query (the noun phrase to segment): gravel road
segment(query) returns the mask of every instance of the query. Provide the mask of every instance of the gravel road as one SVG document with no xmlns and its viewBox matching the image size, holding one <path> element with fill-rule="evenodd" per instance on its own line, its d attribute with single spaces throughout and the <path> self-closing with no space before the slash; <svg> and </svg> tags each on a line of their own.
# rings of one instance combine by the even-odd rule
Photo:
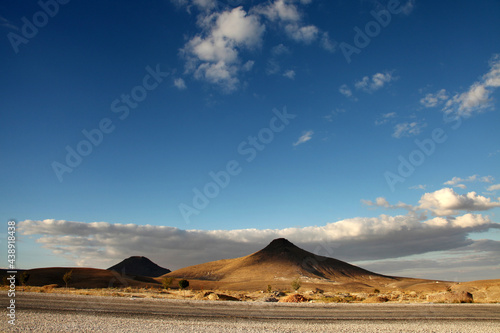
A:
<svg viewBox="0 0 500 333">
<path fill-rule="evenodd" d="M 460 304 L 454 305 L 428 304 L 292 304 L 204 301 L 189 301 L 66 295 L 52 294 L 20 293 L 16 297 L 16 326 L 7 323 L 6 309 L 7 297 L 3 292 L 0 297 L 4 315 L 0 325 L 0 332 L 177 332 L 492 332 L 496 333 L 500 331 L 500 304 Z"/>
</svg>

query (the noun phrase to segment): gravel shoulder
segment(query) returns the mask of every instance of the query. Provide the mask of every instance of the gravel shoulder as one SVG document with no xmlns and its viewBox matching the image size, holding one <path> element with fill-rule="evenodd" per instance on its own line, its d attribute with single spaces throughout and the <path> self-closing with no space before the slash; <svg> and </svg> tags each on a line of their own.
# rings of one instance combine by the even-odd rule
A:
<svg viewBox="0 0 500 333">
<path fill-rule="evenodd" d="M 20 293 L 16 298 L 16 324 L 13 328 L 7 321 L 6 307 L 2 306 L 3 320 L 0 321 L 0 332 L 11 332 L 147 332 L 496 332 L 500 332 L 500 304 L 321 304 L 309 303 L 293 304 L 253 302 L 236 302 L 125 298 L 73 295 L 26 293 Z M 7 304 L 6 294 L 0 293 L 1 304 Z"/>
<path fill-rule="evenodd" d="M 234 319 L 226 318 L 215 320 L 200 319 L 196 318 L 191 319 L 159 318 L 124 317 L 120 315 L 104 314 L 53 313 L 42 311 L 34 311 L 30 310 L 22 314 L 15 328 L 7 327 L 5 321 L 0 324 L 0 331 L 9 332 L 135 332 L 205 332 L 210 333 L 223 332 L 438 332 L 487 332 L 496 333 L 500 331 L 500 324 L 497 320 L 492 322 L 484 321 L 451 321 L 415 320 L 401 321 L 341 320 L 333 322 L 296 321 L 290 322 L 283 320 Z"/>
</svg>

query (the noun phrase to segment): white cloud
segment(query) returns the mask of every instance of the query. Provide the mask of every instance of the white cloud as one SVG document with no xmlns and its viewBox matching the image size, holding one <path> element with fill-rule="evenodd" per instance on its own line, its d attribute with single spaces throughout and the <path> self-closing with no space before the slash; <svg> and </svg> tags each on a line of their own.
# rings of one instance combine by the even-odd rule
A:
<svg viewBox="0 0 500 333">
<path fill-rule="evenodd" d="M 285 54 L 289 54 L 290 52 L 289 48 L 287 47 L 283 44 L 281 44 L 274 46 L 271 50 L 271 54 L 276 57 L 277 56 L 283 55 Z"/>
<path fill-rule="evenodd" d="M 490 71 L 486 74 L 483 77 L 483 81 L 485 86 L 490 87 L 500 87 L 500 54 L 498 54 L 493 56 L 489 63 L 490 65 Z"/>
<path fill-rule="evenodd" d="M 464 189 L 467 187 L 461 183 L 468 182 L 476 182 L 491 183 L 495 180 L 494 179 L 491 175 L 487 176 L 480 177 L 480 176 L 476 174 L 464 179 L 459 177 L 453 177 L 452 179 L 445 182 L 444 185 L 452 186 L 457 187 Z"/>
<path fill-rule="evenodd" d="M 420 190 L 425 190 L 427 187 L 427 185 L 417 185 L 409 187 L 409 189 Z"/>
<path fill-rule="evenodd" d="M 352 92 L 350 88 L 345 84 L 343 84 L 343 85 L 339 87 L 339 92 L 343 95 L 347 97 L 351 97 L 352 96 Z"/>
<path fill-rule="evenodd" d="M 449 97 L 445 89 L 441 89 L 441 90 L 434 94 L 430 93 L 428 94 L 420 100 L 420 102 L 424 107 L 429 108 L 434 107 L 442 103 L 447 100 L 448 100 Z"/>
<path fill-rule="evenodd" d="M 187 88 L 185 82 L 182 78 L 176 78 L 174 81 L 174 83 L 175 87 L 176 87 L 181 90 L 183 90 Z"/>
<path fill-rule="evenodd" d="M 498 150 L 492 153 L 490 153 L 489 152 L 488 157 L 490 157 L 494 156 L 500 153 L 500 150 Z"/>
<path fill-rule="evenodd" d="M 253 60 L 251 60 L 247 61 L 242 67 L 242 70 L 247 72 L 252 70 L 250 69 L 254 68 L 253 67 L 255 63 Z"/>
<path fill-rule="evenodd" d="M 258 6 L 254 8 L 254 11 L 266 17 L 272 21 L 288 21 L 295 22 L 300 21 L 301 17 L 297 8 L 295 5 L 291 4 L 284 0 L 277 0 L 264 5 Z"/>
<path fill-rule="evenodd" d="M 284 72 L 283 76 L 292 80 L 294 79 L 296 74 L 294 70 L 288 70 Z"/>
<path fill-rule="evenodd" d="M 279 25 L 284 30 L 288 37 L 296 41 L 308 44 L 318 39 L 318 35 L 320 34 L 320 30 L 315 25 L 307 25 L 302 22 L 302 15 L 300 12 L 298 7 L 292 1 L 280 0 L 270 1 L 270 2 L 253 7 L 251 11 L 252 12 L 263 16 L 272 22 Z M 334 52 L 334 43 L 329 38 L 328 33 L 324 32 L 322 36 L 321 41 L 322 47 L 329 51 Z M 310 1 L 300 1 L 301 5 L 306 5 L 310 3 Z"/>
<path fill-rule="evenodd" d="M 409 136 L 416 135 L 420 134 L 421 130 L 427 125 L 426 123 L 416 122 L 406 122 L 398 124 L 394 127 L 394 131 L 392 135 L 392 136 L 396 138 L 400 138 L 404 136 Z"/>
<path fill-rule="evenodd" d="M 331 40 L 328 32 L 323 32 L 321 39 L 321 46 L 326 50 L 332 53 L 333 53 L 336 51 L 337 45 L 338 43 L 334 41 Z"/>
<path fill-rule="evenodd" d="M 410 13 L 414 10 L 415 4 L 415 0 L 408 0 L 407 3 L 402 6 L 401 9 L 404 14 L 407 15 L 412 14 Z"/>
<path fill-rule="evenodd" d="M 496 185 L 492 185 L 487 188 L 488 191 L 495 191 L 500 190 L 500 184 L 494 184 Z"/>
<path fill-rule="evenodd" d="M 23 221 L 19 223 L 20 233 L 25 236 L 36 236 L 43 247 L 82 266 L 107 267 L 129 256 L 136 255 L 144 255 L 161 265 L 170 269 L 175 269 L 218 259 L 231 258 L 246 255 L 262 248 L 274 238 L 283 237 L 314 253 L 338 258 L 344 260 L 368 260 L 394 258 L 434 251 L 456 249 L 473 243 L 467 237 L 468 233 L 486 231 L 492 228 L 499 228 L 499 224 L 493 223 L 485 216 L 468 214 L 454 219 L 433 219 L 429 221 L 422 220 L 418 214 L 411 214 L 394 216 L 382 215 L 372 218 L 357 217 L 319 226 L 279 229 L 201 230 L 182 230 L 174 227 L 129 224 L 125 225 L 102 222 L 92 223 L 74 222 L 61 220 Z"/>
<path fill-rule="evenodd" d="M 216 8 L 217 4 L 217 0 L 172 0 L 170 1 L 179 7 L 186 7 L 186 10 L 190 13 L 191 13 L 191 9 L 194 5 L 198 10 L 207 11 Z"/>
<path fill-rule="evenodd" d="M 500 86 L 500 56 L 495 54 L 489 62 L 490 70 L 483 76 L 481 80 L 476 82 L 471 85 L 468 91 L 459 94 L 455 94 L 452 98 L 448 100 L 443 109 L 444 113 L 450 113 L 455 114 L 458 116 L 468 117 L 475 113 L 479 113 L 485 110 L 493 108 L 492 100 L 490 97 L 494 90 Z"/>
<path fill-rule="evenodd" d="M 365 76 L 362 80 L 355 82 L 355 89 L 366 91 L 364 92 L 372 93 L 382 88 L 385 84 L 395 80 L 395 79 L 389 71 L 384 73 L 378 73 L 374 74 L 371 78 L 369 76 Z"/>
<path fill-rule="evenodd" d="M 443 188 L 443 189 L 430 193 L 425 193 L 421 198 L 419 202 L 420 204 L 419 208 L 431 211 L 434 214 L 438 216 L 453 215 L 458 214 L 459 211 L 483 211 L 498 207 L 500 207 L 500 197 L 497 201 L 493 201 L 489 198 L 479 195 L 475 192 L 470 192 L 464 195 L 459 195 L 451 188 Z"/>
<path fill-rule="evenodd" d="M 375 125 L 378 126 L 386 123 L 390 120 L 389 119 L 395 118 L 397 114 L 395 113 L 397 112 L 389 112 L 391 113 L 386 113 L 381 115 L 380 119 L 378 119 L 375 121 Z"/>
<path fill-rule="evenodd" d="M 267 61 L 266 68 L 266 74 L 271 75 L 279 73 L 281 69 L 280 63 L 278 59 L 281 56 L 290 54 L 291 52 L 289 48 L 282 44 L 281 44 L 274 46 L 271 50 L 271 58 Z"/>
<path fill-rule="evenodd" d="M 437 216 L 448 216 L 460 214 L 460 211 L 486 211 L 500 206 L 500 197 L 496 201 L 477 194 L 476 192 L 470 192 L 463 195 L 457 194 L 452 188 L 444 188 L 433 192 L 422 195 L 419 201 L 419 205 L 415 206 L 400 202 L 396 204 L 391 204 L 383 197 L 378 197 L 375 201 L 367 200 L 360 200 L 364 204 L 370 206 L 392 209 L 404 209 L 410 212 L 417 211 L 423 212 L 427 211 L 432 213 Z M 420 186 L 418 187 L 422 189 L 426 187 Z"/>
<path fill-rule="evenodd" d="M 331 113 L 323 117 L 325 119 L 329 122 L 333 122 L 334 115 L 335 116 L 336 116 L 342 113 L 344 113 L 347 111 L 344 109 L 338 108 L 336 109 L 331 111 Z"/>
<path fill-rule="evenodd" d="M 317 27 L 313 25 L 304 26 L 294 23 L 290 23 L 285 26 L 285 30 L 289 37 L 298 42 L 302 42 L 308 44 L 312 43 L 317 38 L 319 31 Z"/>
<path fill-rule="evenodd" d="M 362 203 L 368 206 L 373 206 L 392 209 L 405 209 L 409 211 L 412 211 L 416 209 L 413 206 L 406 204 L 402 202 L 398 202 L 396 205 L 392 205 L 383 197 L 378 197 L 374 202 L 370 200 L 361 200 Z"/>
<path fill-rule="evenodd" d="M 244 71 L 246 67 L 240 68 L 241 61 L 239 55 L 240 50 L 247 49 L 254 49 L 260 47 L 265 26 L 261 24 L 258 17 L 254 15 L 248 15 L 240 6 L 231 10 L 212 14 L 203 17 L 199 20 L 199 24 L 204 30 L 204 34 L 193 37 L 184 47 L 180 52 L 187 58 L 186 71 L 194 73 L 195 79 L 204 80 L 218 85 L 228 92 L 234 91 L 237 87 L 239 83 L 238 75 L 242 68 Z"/>
<path fill-rule="evenodd" d="M 297 146 L 306 142 L 312 139 L 312 135 L 314 134 L 314 131 L 311 130 L 309 131 L 304 132 L 302 136 L 294 143 L 293 142 L 293 146 Z"/>
</svg>

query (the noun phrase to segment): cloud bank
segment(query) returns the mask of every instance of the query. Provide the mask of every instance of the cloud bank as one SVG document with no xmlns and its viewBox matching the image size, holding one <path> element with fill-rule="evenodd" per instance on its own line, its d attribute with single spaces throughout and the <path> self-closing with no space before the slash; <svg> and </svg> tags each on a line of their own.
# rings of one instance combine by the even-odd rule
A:
<svg viewBox="0 0 500 333">
<path fill-rule="evenodd" d="M 19 223 L 19 229 L 23 237 L 35 237 L 42 246 L 80 266 L 107 267 L 129 256 L 136 255 L 143 255 L 171 270 L 214 260 L 243 256 L 259 250 L 265 246 L 273 239 L 283 237 L 313 253 L 348 261 L 380 261 L 424 254 L 435 251 L 450 251 L 473 246 L 479 241 L 470 239 L 468 234 L 500 229 L 500 224 L 492 222 L 489 216 L 469 213 L 451 217 L 442 214 L 468 210 L 483 211 L 500 206 L 500 202 L 495 202 L 472 192 L 466 195 L 458 195 L 450 189 L 444 189 L 423 195 L 419 207 L 403 204 L 391 205 L 383 198 L 378 198 L 372 205 L 388 208 L 400 208 L 409 210 L 407 214 L 392 216 L 383 214 L 377 217 L 357 217 L 317 226 L 277 229 L 201 230 L 183 230 L 175 227 L 99 222 L 90 223 L 52 219 L 40 220 L 26 220 Z M 414 207 L 431 210 L 437 216 L 427 219 L 426 214 L 411 210 Z M 492 240 L 489 245 L 500 243 Z M 500 246 L 495 249 L 500 255 Z"/>
</svg>

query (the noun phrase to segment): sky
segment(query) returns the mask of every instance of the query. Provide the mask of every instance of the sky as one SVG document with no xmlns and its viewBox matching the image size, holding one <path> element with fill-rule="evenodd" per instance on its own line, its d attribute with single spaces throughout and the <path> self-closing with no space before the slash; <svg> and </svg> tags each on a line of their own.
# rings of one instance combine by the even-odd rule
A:
<svg viewBox="0 0 500 333">
<path fill-rule="evenodd" d="M 458 281 L 500 278 L 500 102 L 500 2 L 491 0 L 477 2 L 408 0 L 360 1 L 322 0 L 227 0 L 79 1 L 59 0 L 23 1 L 5 0 L 0 5 L 0 153 L 0 204 L 2 267 L 7 267 L 7 221 L 16 220 L 16 266 L 22 268 L 65 266 L 108 267 L 132 255 L 142 255 L 171 270 L 218 259 L 239 257 L 260 250 L 274 238 L 284 237 L 310 252 L 343 260 L 383 274 Z"/>
</svg>

